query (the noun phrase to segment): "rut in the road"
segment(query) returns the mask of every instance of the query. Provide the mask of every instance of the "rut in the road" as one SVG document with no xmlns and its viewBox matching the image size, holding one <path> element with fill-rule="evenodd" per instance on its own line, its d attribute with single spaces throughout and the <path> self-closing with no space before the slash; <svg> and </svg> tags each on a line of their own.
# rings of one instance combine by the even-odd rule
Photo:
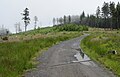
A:
<svg viewBox="0 0 120 77">
<path fill-rule="evenodd" d="M 48 68 L 57 67 L 57 66 L 61 66 L 69 64 L 77 63 L 84 62 L 88 62 L 92 60 L 87 60 L 85 61 L 75 61 L 63 63 L 50 66 L 46 67 Z"/>
</svg>

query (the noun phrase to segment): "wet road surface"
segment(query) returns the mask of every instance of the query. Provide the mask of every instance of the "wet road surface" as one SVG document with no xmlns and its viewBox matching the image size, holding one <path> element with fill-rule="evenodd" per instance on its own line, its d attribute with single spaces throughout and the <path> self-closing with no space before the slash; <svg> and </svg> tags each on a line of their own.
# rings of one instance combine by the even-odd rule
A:
<svg viewBox="0 0 120 77">
<path fill-rule="evenodd" d="M 89 35 L 84 35 L 82 36 L 71 40 L 65 41 L 50 48 L 44 53 L 43 54 L 43 55 L 36 59 L 41 63 L 37 66 L 37 68 L 35 69 L 30 71 L 25 74 L 25 77 L 115 77 L 115 75 L 111 74 L 113 73 L 109 71 L 100 66 L 91 60 L 88 56 L 84 54 L 79 45 L 80 45 L 80 41 L 85 37 Z"/>
</svg>

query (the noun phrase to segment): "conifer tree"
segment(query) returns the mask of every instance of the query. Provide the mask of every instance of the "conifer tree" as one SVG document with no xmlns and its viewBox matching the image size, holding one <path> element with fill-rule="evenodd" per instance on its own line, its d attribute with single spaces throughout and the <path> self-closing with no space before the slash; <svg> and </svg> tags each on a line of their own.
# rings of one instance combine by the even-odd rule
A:
<svg viewBox="0 0 120 77">
<path fill-rule="evenodd" d="M 27 9 L 26 7 L 23 14 L 21 15 L 25 16 L 21 19 L 24 20 L 25 26 L 25 32 L 26 32 L 28 24 L 30 24 L 29 11 L 28 7 Z"/>
</svg>

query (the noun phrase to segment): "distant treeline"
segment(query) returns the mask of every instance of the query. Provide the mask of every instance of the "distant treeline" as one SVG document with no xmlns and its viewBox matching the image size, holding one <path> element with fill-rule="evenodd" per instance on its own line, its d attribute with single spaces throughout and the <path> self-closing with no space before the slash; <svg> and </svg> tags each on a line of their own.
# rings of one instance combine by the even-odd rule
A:
<svg viewBox="0 0 120 77">
<path fill-rule="evenodd" d="M 98 6 L 95 14 L 87 14 L 86 16 L 84 10 L 81 15 L 70 15 L 68 16 L 64 15 L 64 17 L 57 18 L 53 18 L 53 23 L 54 27 L 56 25 L 67 24 L 72 23 L 77 24 L 91 26 L 89 27 L 103 28 L 108 29 L 108 28 L 112 30 L 113 29 L 120 29 L 120 4 L 118 1 L 117 5 L 113 2 L 108 2 L 110 3 L 104 2 L 102 7 L 101 8 Z"/>
</svg>

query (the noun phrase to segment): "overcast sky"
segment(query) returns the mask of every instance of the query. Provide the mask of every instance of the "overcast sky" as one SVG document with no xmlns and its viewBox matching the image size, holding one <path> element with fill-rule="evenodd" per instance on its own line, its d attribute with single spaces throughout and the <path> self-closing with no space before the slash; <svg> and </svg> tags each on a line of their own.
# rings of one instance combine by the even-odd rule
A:
<svg viewBox="0 0 120 77">
<path fill-rule="evenodd" d="M 31 24 L 29 25 L 28 26 L 29 29 L 33 29 L 34 28 L 33 24 L 34 26 L 33 20 L 35 15 L 36 16 L 37 16 L 39 20 L 38 25 L 43 27 L 44 26 L 52 25 L 52 21 L 53 17 L 60 17 L 64 15 L 80 15 L 82 12 L 84 10 L 86 14 L 94 14 L 98 5 L 99 6 L 101 7 L 103 5 L 104 1 L 107 2 L 114 1 L 116 3 L 120 0 L 0 0 L 0 28 L 3 25 L 7 28 L 12 32 L 15 32 L 15 25 L 13 25 L 17 22 L 20 22 L 21 24 L 22 29 L 24 30 L 24 24 L 22 20 L 20 19 L 22 19 L 22 15 L 19 13 L 22 13 L 25 8 L 28 7 L 30 12 Z"/>
</svg>

